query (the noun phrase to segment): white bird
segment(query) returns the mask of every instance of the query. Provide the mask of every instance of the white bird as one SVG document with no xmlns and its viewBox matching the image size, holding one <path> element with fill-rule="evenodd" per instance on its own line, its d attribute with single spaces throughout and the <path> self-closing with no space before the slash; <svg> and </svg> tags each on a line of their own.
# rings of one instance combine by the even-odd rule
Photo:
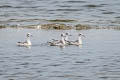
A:
<svg viewBox="0 0 120 80">
<path fill-rule="evenodd" d="M 66 44 L 68 44 L 69 43 L 68 36 L 73 36 L 68 33 L 65 33 L 64 37 L 65 39 Z"/>
<path fill-rule="evenodd" d="M 62 33 L 61 36 L 62 34 L 62 38 L 64 38 L 65 43 L 68 44 L 69 43 L 68 38 L 68 36 L 72 36 L 68 33 Z M 50 42 L 48 43 L 52 43 L 51 42 L 54 43 L 58 43 L 62 40 L 51 39 L 53 40 Z"/>
<path fill-rule="evenodd" d="M 85 37 L 82 33 L 79 33 L 78 35 L 78 39 L 75 41 L 69 41 L 69 45 L 82 45 L 82 36 Z"/>
<path fill-rule="evenodd" d="M 67 33 L 65 33 L 65 40 L 68 41 L 68 38 L 69 34 Z"/>
<path fill-rule="evenodd" d="M 56 39 L 55 39 L 51 39 L 53 40 L 49 42 L 56 43 L 61 41 Z M 65 40 L 65 36 L 66 37 L 64 33 L 60 34 L 63 36 L 61 37 L 64 37 Z"/>
<path fill-rule="evenodd" d="M 61 34 L 61 40 L 60 40 L 49 42 L 51 46 L 65 46 L 66 44 L 64 36 L 64 34 Z"/>
<path fill-rule="evenodd" d="M 31 46 L 32 44 L 30 40 L 30 37 L 33 36 L 29 33 L 26 34 L 27 40 L 24 42 L 17 42 L 17 45 L 20 46 Z"/>
</svg>

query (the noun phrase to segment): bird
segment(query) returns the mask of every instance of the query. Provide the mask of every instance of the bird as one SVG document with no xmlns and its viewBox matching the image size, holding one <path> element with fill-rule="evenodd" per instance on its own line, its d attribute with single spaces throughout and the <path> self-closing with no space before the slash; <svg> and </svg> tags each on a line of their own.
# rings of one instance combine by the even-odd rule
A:
<svg viewBox="0 0 120 80">
<path fill-rule="evenodd" d="M 64 34 L 65 41 L 67 45 L 69 43 L 68 36 L 73 36 L 71 35 L 67 32 Z"/>
<path fill-rule="evenodd" d="M 69 45 L 82 45 L 83 44 L 82 41 L 82 37 L 86 37 L 81 33 L 78 34 L 78 39 L 75 41 L 69 41 Z"/>
<path fill-rule="evenodd" d="M 69 43 L 68 38 L 68 36 L 72 36 L 67 32 L 65 33 L 60 34 L 62 35 L 62 39 L 63 37 L 66 45 Z M 62 40 L 51 39 L 53 40 L 50 42 L 47 43 L 58 43 Z"/>
<path fill-rule="evenodd" d="M 62 34 L 64 38 L 66 43 L 68 40 L 68 36 L 72 36 L 68 34 L 70 33 L 65 32 L 67 33 L 62 33 Z M 52 42 L 59 42 L 61 40 L 53 39 L 52 38 Z"/>
<path fill-rule="evenodd" d="M 50 46 L 65 46 L 66 45 L 64 35 L 62 32 L 61 36 L 61 40 L 60 40 L 49 42 Z"/>
<path fill-rule="evenodd" d="M 60 42 L 60 40 L 54 39 L 51 40 L 53 41 L 49 41 L 53 43 L 54 42 L 55 43 Z M 65 40 L 65 36 L 66 37 L 64 33 L 61 33 L 62 37 L 64 37 Z"/>
<path fill-rule="evenodd" d="M 32 44 L 30 40 L 30 37 L 32 37 L 31 33 L 27 33 L 26 35 L 27 39 L 25 42 L 17 42 L 17 45 L 20 46 L 31 46 Z"/>
</svg>

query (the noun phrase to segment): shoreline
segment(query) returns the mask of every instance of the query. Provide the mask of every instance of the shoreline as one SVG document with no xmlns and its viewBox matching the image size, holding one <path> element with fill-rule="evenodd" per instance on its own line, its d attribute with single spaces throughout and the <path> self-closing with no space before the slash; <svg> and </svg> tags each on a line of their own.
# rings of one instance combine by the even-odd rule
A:
<svg viewBox="0 0 120 80">
<path fill-rule="evenodd" d="M 96 29 L 109 29 L 107 30 L 111 29 L 116 30 L 120 30 L 120 26 L 96 26 L 84 24 L 80 24 L 72 25 L 57 23 L 52 23 L 48 24 L 44 24 L 32 25 L 28 25 L 24 26 L 20 24 L 14 25 L 0 25 L 0 29 L 5 28 L 17 28 L 15 29 L 22 28 L 33 29 L 37 29 L 40 30 L 38 29 L 52 30 L 73 30 L 71 29 L 76 30 L 83 30 Z"/>
</svg>

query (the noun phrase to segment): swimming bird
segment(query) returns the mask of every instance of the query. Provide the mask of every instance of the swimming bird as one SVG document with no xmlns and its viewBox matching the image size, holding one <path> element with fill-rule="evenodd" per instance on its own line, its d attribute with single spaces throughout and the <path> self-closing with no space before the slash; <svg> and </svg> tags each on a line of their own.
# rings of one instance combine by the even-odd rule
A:
<svg viewBox="0 0 120 80">
<path fill-rule="evenodd" d="M 69 33 L 65 33 L 65 37 L 64 35 L 66 41 L 68 41 L 68 39 Z"/>
<path fill-rule="evenodd" d="M 68 36 L 73 36 L 71 35 L 70 34 L 66 32 L 64 36 L 66 44 L 68 44 L 69 43 Z"/>
<path fill-rule="evenodd" d="M 64 35 L 62 32 L 61 36 L 61 40 L 49 42 L 50 45 L 53 46 L 65 46 L 66 45 Z"/>
<path fill-rule="evenodd" d="M 61 35 L 62 35 L 62 38 L 64 38 L 64 41 L 65 41 L 66 45 L 70 42 L 68 41 L 68 36 L 71 36 L 69 33 L 66 32 L 66 33 L 62 33 Z M 52 43 L 59 43 L 60 42 L 60 40 L 52 39 L 52 41 L 50 43 L 52 42 Z M 49 43 L 49 42 L 48 43 Z"/>
<path fill-rule="evenodd" d="M 70 40 L 69 45 L 82 45 L 82 37 L 86 37 L 81 33 L 78 34 L 78 39 L 75 41 L 71 41 Z"/>
<path fill-rule="evenodd" d="M 72 36 L 68 34 L 70 33 L 62 33 L 63 37 L 64 37 L 65 41 L 68 41 L 68 36 Z M 52 42 L 59 42 L 61 40 L 53 39 L 52 38 Z"/>
<path fill-rule="evenodd" d="M 20 46 L 31 46 L 32 44 L 30 40 L 30 37 L 33 36 L 29 33 L 26 34 L 27 40 L 24 42 L 17 42 L 17 45 Z"/>
<path fill-rule="evenodd" d="M 56 39 L 55 39 L 51 39 L 53 40 L 49 42 L 53 42 L 56 43 L 61 41 Z M 61 36 L 65 38 L 65 34 L 64 33 L 60 34 L 63 35 Z"/>
</svg>

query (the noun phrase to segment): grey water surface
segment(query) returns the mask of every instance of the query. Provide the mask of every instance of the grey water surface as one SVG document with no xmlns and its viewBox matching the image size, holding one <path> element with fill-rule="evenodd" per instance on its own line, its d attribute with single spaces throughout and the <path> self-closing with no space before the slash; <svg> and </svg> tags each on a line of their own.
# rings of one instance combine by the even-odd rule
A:
<svg viewBox="0 0 120 80">
<path fill-rule="evenodd" d="M 93 30 L 95 29 L 89 30 L 84 30 L 80 31 L 72 30 L 45 30 L 25 29 L 21 28 L 17 29 L 11 28 L 6 28 L 4 29 L 0 29 L 0 80 L 120 80 L 120 36 L 120 31 L 116 30 L 101 30 L 103 29 L 97 30 Z M 74 40 L 77 38 L 77 34 L 82 32 L 85 36 L 83 39 L 83 45 L 79 46 L 74 46 L 74 45 L 62 47 L 53 46 L 49 46 L 46 42 L 54 38 L 55 39 L 60 39 L 60 33 L 64 33 L 62 32 L 68 32 L 72 34 L 73 35 L 69 37 L 70 40 Z M 20 47 L 16 45 L 17 40 L 18 41 L 24 41 L 25 39 L 25 34 L 29 32 L 34 36 L 31 39 L 33 45 L 30 47 Z"/>
<path fill-rule="evenodd" d="M 76 20 L 72 24 L 76 24 L 78 23 L 85 24 L 101 26 L 120 26 L 120 0 L 0 0 L 0 24 L 9 24 L 14 25 L 20 23 L 18 24 L 27 25 L 32 25 L 39 24 L 48 23 L 47 20 L 52 20 L 61 19 L 66 20 L 64 19 L 72 20 Z M 72 22 L 68 23 L 69 24 L 71 24 L 71 23 Z"/>
<path fill-rule="evenodd" d="M 0 31 L 0 80 L 120 80 L 120 31 L 118 30 L 97 29 L 83 30 L 41 30 L 32 29 L 18 28 L 2 28 Z M 33 25 L 44 24 L 49 23 L 49 20 L 76 20 L 72 22 L 57 22 L 62 23 L 73 25 L 78 24 L 87 24 L 92 25 L 109 27 L 110 26 L 120 26 L 120 0 L 0 0 L 0 25 L 14 25 L 18 24 L 25 25 Z M 60 33 L 68 32 L 73 35 L 68 38 L 71 40 L 76 40 L 78 33 L 82 33 L 86 36 L 83 39 L 83 45 L 77 46 L 71 45 L 62 47 L 52 46 L 48 46 L 47 42 L 54 38 L 55 39 L 60 39 Z M 15 44 L 19 41 L 25 41 L 26 37 L 24 36 L 29 32 L 32 34 L 31 41 L 33 45 L 28 47 L 20 47 Z"/>
</svg>

